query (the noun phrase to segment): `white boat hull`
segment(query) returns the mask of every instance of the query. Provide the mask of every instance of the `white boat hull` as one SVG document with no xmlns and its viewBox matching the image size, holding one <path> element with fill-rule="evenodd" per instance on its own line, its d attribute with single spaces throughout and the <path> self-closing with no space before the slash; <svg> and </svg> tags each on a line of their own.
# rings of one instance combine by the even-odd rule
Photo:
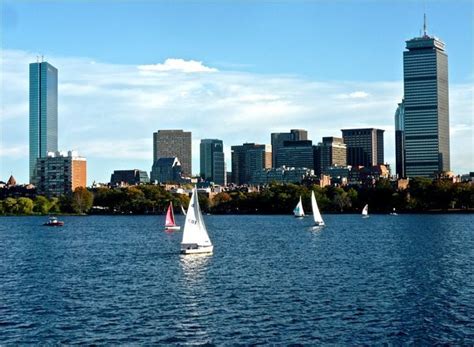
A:
<svg viewBox="0 0 474 347">
<path fill-rule="evenodd" d="M 213 252 L 213 247 L 212 245 L 210 246 L 198 246 L 195 248 L 187 247 L 189 248 L 182 248 L 181 250 L 181 254 L 187 254 L 185 255 L 192 254 L 212 254 Z"/>
<path fill-rule="evenodd" d="M 176 231 L 181 229 L 181 227 L 179 226 L 165 226 L 165 230 L 174 230 Z"/>
</svg>

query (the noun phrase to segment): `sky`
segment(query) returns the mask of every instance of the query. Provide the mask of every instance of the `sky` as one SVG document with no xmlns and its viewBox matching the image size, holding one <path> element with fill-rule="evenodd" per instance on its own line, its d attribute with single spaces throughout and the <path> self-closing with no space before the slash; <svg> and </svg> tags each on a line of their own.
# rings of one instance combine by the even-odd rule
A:
<svg viewBox="0 0 474 347">
<path fill-rule="evenodd" d="M 11 173 L 20 183 L 28 182 L 28 65 L 40 56 L 59 69 L 59 149 L 75 149 L 88 160 L 88 182 L 108 182 L 114 169 L 135 169 L 150 171 L 152 164 L 152 134 L 159 129 L 184 129 L 193 133 L 193 173 L 199 173 L 199 143 L 201 138 L 218 138 L 224 141 L 227 166 L 230 170 L 230 146 L 247 142 L 270 143 L 270 133 L 305 128 L 315 144 L 324 136 L 341 136 L 340 128 L 375 127 L 385 130 L 385 160 L 394 168 L 394 113 L 403 96 L 403 75 L 402 56 L 406 40 L 418 36 L 423 24 L 423 12 L 427 14 L 428 33 L 445 41 L 449 60 L 451 159 L 451 169 L 457 173 L 474 172 L 474 101 L 474 1 L 136 1 L 20 1 L 2 0 L 0 4 L 1 18 L 0 77 L 0 180 L 6 181 Z"/>
</svg>

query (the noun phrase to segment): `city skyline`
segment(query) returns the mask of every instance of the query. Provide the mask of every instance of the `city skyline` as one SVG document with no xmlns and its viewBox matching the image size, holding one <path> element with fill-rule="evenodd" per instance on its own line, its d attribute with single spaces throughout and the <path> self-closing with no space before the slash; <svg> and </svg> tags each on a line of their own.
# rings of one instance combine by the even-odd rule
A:
<svg viewBox="0 0 474 347">
<path fill-rule="evenodd" d="M 392 7 L 396 13 L 402 6 L 417 10 L 404 21 L 404 27 L 390 28 L 382 45 L 390 47 L 390 58 L 370 55 L 373 41 L 380 36 L 375 30 L 352 55 L 361 67 L 352 65 L 353 74 L 343 66 L 347 79 L 334 68 L 322 74 L 320 70 L 328 58 L 339 59 L 337 52 L 326 51 L 324 57 L 313 62 L 314 69 L 291 68 L 272 58 L 270 65 L 256 58 L 250 61 L 237 56 L 237 60 L 226 65 L 193 49 L 185 53 L 166 47 L 152 60 L 140 54 L 120 61 L 116 58 L 77 52 L 45 44 L 41 51 L 25 39 L 12 42 L 20 34 L 13 24 L 8 24 L 2 49 L 2 126 L 0 160 L 0 180 L 6 180 L 12 172 L 19 182 L 27 182 L 28 134 L 22 128 L 27 120 L 28 80 L 27 67 L 38 53 L 46 53 L 45 59 L 59 69 L 59 117 L 60 148 L 78 149 L 89 160 L 88 181 L 106 182 L 113 170 L 137 168 L 148 171 L 151 166 L 151 133 L 157 129 L 185 129 L 193 133 L 192 156 L 195 175 L 199 166 L 199 143 L 202 138 L 221 138 L 224 142 L 227 165 L 230 169 L 230 146 L 248 142 L 270 144 L 270 134 L 295 128 L 308 129 L 308 138 L 315 143 L 324 136 L 340 136 L 339 129 L 371 127 L 385 129 L 385 158 L 395 172 L 393 115 L 403 96 L 403 53 L 405 40 L 418 36 L 423 20 L 423 8 L 405 3 L 392 5 L 368 6 L 384 18 Z M 444 41 L 449 52 L 451 149 L 451 170 L 462 174 L 472 169 L 472 63 L 466 63 L 473 53 L 467 48 L 472 41 L 472 34 L 462 36 L 463 46 L 459 41 L 460 32 L 471 33 L 472 22 L 460 21 L 458 28 L 450 28 L 447 12 L 463 13 L 471 8 L 469 3 L 451 5 L 442 2 L 428 5 L 428 32 Z M 7 2 L 10 11 L 16 11 L 20 19 L 33 4 L 17 6 Z M 259 13 L 249 24 L 254 25 L 260 18 L 277 23 L 278 15 Z M 320 24 L 306 22 L 300 26 L 291 26 L 291 32 L 303 33 L 306 26 L 314 30 Z M 384 64 L 386 68 L 380 80 L 373 76 Z M 328 31 L 330 37 L 337 39 L 341 33 Z M 360 60 L 362 50 L 370 51 L 365 53 L 366 63 Z M 331 6 L 321 2 L 322 13 Z M 317 37 L 314 42 L 327 48 Z M 24 21 L 19 21 L 16 26 L 22 28 Z M 365 80 L 358 74 L 366 71 Z M 310 9 L 319 8 L 317 4 L 311 4 Z M 377 20 L 368 27 L 376 28 Z M 350 14 L 342 14 L 342 18 L 349 18 Z M 299 3 L 292 8 L 305 7 Z M 278 13 L 282 5 L 275 5 Z M 358 30 L 368 29 L 363 24 Z M 376 30 L 388 30 L 385 26 Z"/>
</svg>

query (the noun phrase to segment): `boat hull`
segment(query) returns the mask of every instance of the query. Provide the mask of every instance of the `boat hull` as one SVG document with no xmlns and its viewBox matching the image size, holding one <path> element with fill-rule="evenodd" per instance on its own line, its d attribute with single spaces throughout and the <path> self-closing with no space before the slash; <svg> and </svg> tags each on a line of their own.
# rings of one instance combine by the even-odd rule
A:
<svg viewBox="0 0 474 347">
<path fill-rule="evenodd" d="M 181 250 L 181 254 L 189 255 L 192 254 L 212 254 L 213 252 L 213 246 L 199 246 L 196 248 L 182 248 Z"/>
<path fill-rule="evenodd" d="M 179 226 L 165 226 L 165 230 L 174 231 L 178 231 L 182 228 Z"/>
<path fill-rule="evenodd" d="M 64 225 L 64 222 L 58 222 L 54 223 L 45 223 L 42 225 L 46 226 L 55 227 L 59 227 Z"/>
</svg>

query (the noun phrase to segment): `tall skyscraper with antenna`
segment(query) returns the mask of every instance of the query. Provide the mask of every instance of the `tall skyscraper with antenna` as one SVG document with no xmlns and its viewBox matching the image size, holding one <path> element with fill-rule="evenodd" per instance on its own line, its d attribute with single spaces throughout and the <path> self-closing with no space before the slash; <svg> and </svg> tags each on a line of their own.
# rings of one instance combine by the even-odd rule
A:
<svg viewBox="0 0 474 347">
<path fill-rule="evenodd" d="M 35 171 L 37 159 L 47 157 L 47 152 L 54 152 L 58 150 L 58 70 L 47 62 L 41 61 L 29 64 L 29 165 L 30 183 L 35 183 L 35 179 L 36 175 Z"/>
<path fill-rule="evenodd" d="M 450 171 L 449 109 L 448 80 L 448 59 L 445 49 L 445 44 L 439 39 L 427 34 L 426 15 L 424 15 L 423 35 L 406 41 L 406 49 L 403 53 L 404 73 L 404 118 L 403 122 L 405 154 L 405 173 L 407 177 L 432 177 L 441 171 Z"/>
</svg>

